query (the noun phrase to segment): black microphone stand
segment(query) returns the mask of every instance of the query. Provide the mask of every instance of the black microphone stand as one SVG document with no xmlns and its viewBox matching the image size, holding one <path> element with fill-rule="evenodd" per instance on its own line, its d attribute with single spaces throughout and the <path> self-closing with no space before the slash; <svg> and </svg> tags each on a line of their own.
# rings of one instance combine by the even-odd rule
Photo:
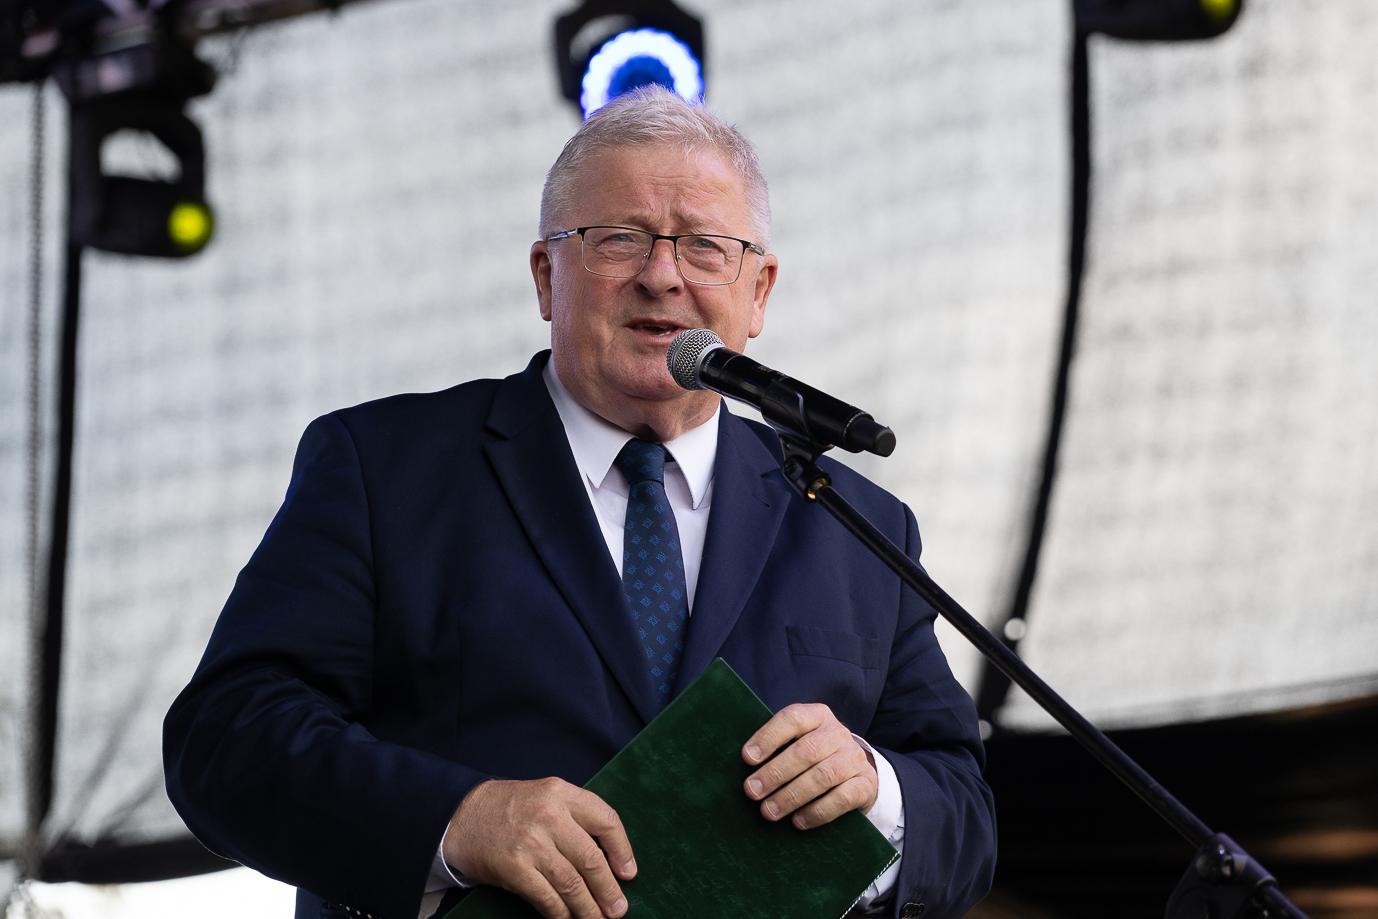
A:
<svg viewBox="0 0 1378 919">
<path fill-rule="evenodd" d="M 1033 670 L 996 638 L 932 580 L 926 572 L 833 489 L 829 478 L 816 463 L 827 447 L 798 432 L 808 430 L 801 413 L 797 430 L 772 421 L 784 445 L 783 471 L 787 480 L 809 502 L 823 506 L 876 556 L 931 605 L 1005 675 L 1062 725 L 1083 747 L 1196 849 L 1192 861 L 1168 900 L 1164 919 L 1270 919 L 1306 916 L 1280 892 L 1273 877 L 1240 846 L 1224 834 L 1214 832 L 1107 737 L 1046 684 Z"/>
</svg>

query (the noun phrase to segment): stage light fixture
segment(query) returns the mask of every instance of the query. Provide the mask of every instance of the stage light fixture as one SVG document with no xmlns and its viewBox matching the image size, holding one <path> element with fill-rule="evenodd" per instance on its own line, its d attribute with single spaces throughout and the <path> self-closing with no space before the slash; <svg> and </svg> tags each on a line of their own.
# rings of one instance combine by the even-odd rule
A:
<svg viewBox="0 0 1378 919">
<path fill-rule="evenodd" d="M 556 20 L 554 33 L 557 71 L 563 96 L 577 106 L 585 119 L 610 99 L 641 86 L 658 83 L 690 101 L 700 102 L 705 92 L 704 42 L 702 21 L 670 0 L 588 0 Z"/>
<path fill-rule="evenodd" d="M 580 105 L 585 118 L 613 98 L 638 87 L 651 84 L 666 86 L 685 99 L 696 101 L 702 100 L 704 87 L 700 62 L 685 44 L 670 33 L 655 29 L 645 28 L 619 33 L 600 47 L 590 60 L 581 82 Z"/>
<path fill-rule="evenodd" d="M 108 252 L 149 257 L 182 258 L 196 254 L 207 246 L 215 223 L 206 197 L 204 140 L 201 131 L 184 110 L 185 100 L 136 95 L 87 100 L 72 106 L 71 125 L 69 234 L 74 243 Z M 176 162 L 176 174 L 167 178 L 123 175 L 107 172 L 102 163 L 102 150 L 109 139 L 117 134 L 130 134 L 159 142 Z"/>
<path fill-rule="evenodd" d="M 213 236 L 214 218 L 205 198 L 205 155 L 202 134 L 185 110 L 189 100 L 212 91 L 218 74 L 194 52 L 200 37 L 320 11 L 335 10 L 349 0 L 0 0 L 0 83 L 55 79 L 70 103 L 68 240 L 77 246 L 130 255 L 182 258 L 203 250 Z M 161 179 L 105 173 L 100 152 L 108 138 L 116 134 L 150 135 L 166 148 L 179 167 L 176 176 Z"/>
<path fill-rule="evenodd" d="M 1077 29 L 1084 34 L 1102 34 L 1123 40 L 1138 41 L 1182 41 L 1210 39 L 1221 35 L 1231 27 L 1242 12 L 1244 0 L 1074 0 L 1073 6 Z"/>
</svg>

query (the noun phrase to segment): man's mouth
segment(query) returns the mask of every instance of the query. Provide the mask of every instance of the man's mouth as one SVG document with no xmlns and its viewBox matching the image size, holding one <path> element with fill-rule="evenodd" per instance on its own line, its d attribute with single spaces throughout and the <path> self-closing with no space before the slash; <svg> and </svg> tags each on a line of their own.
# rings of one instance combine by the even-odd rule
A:
<svg viewBox="0 0 1378 919">
<path fill-rule="evenodd" d="M 651 320 L 637 320 L 628 324 L 628 328 L 634 331 L 657 336 L 672 337 L 682 331 L 684 327 L 674 323 Z"/>
</svg>

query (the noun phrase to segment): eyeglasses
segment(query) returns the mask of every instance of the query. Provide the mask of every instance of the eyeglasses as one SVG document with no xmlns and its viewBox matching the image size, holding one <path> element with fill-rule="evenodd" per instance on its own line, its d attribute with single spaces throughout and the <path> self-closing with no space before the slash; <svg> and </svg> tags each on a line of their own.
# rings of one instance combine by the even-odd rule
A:
<svg viewBox="0 0 1378 919">
<path fill-rule="evenodd" d="M 549 242 L 580 235 L 584 267 L 591 273 L 610 278 L 630 278 L 640 273 L 651 256 L 656 240 L 671 241 L 678 271 L 685 281 L 700 285 L 726 285 L 734 283 L 740 275 L 744 255 L 748 250 L 764 256 L 766 250 L 756 243 L 728 236 L 705 234 L 656 234 L 633 228 L 610 226 L 594 226 L 569 229 L 545 238 Z"/>
</svg>

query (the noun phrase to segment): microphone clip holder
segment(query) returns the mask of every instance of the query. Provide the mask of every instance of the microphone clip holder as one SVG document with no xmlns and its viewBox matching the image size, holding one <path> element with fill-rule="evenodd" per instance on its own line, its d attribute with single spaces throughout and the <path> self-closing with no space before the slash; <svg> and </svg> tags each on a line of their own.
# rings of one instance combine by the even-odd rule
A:
<svg viewBox="0 0 1378 919">
<path fill-rule="evenodd" d="M 1273 914 L 1255 903 L 1255 896 L 1263 887 L 1275 884 L 1275 879 L 1255 860 L 1226 834 L 1216 833 L 1203 842 L 1169 898 L 1165 913 L 1166 919 L 1195 919 L 1206 916 L 1222 919 L 1262 919 Z"/>
<path fill-rule="evenodd" d="M 828 449 L 829 445 L 817 443 L 810 435 L 808 419 L 803 397 L 799 392 L 777 378 L 767 385 L 761 395 L 759 409 L 766 422 L 777 431 L 785 447 L 787 456 L 792 447 L 801 451 L 801 455 L 808 454 L 810 463 Z"/>
<path fill-rule="evenodd" d="M 787 480 L 807 501 L 816 502 L 822 489 L 831 487 L 831 478 L 817 466 L 817 459 L 831 447 L 820 444 L 796 433 L 771 420 L 771 425 L 780 437 L 784 454 L 782 470 Z"/>
</svg>

